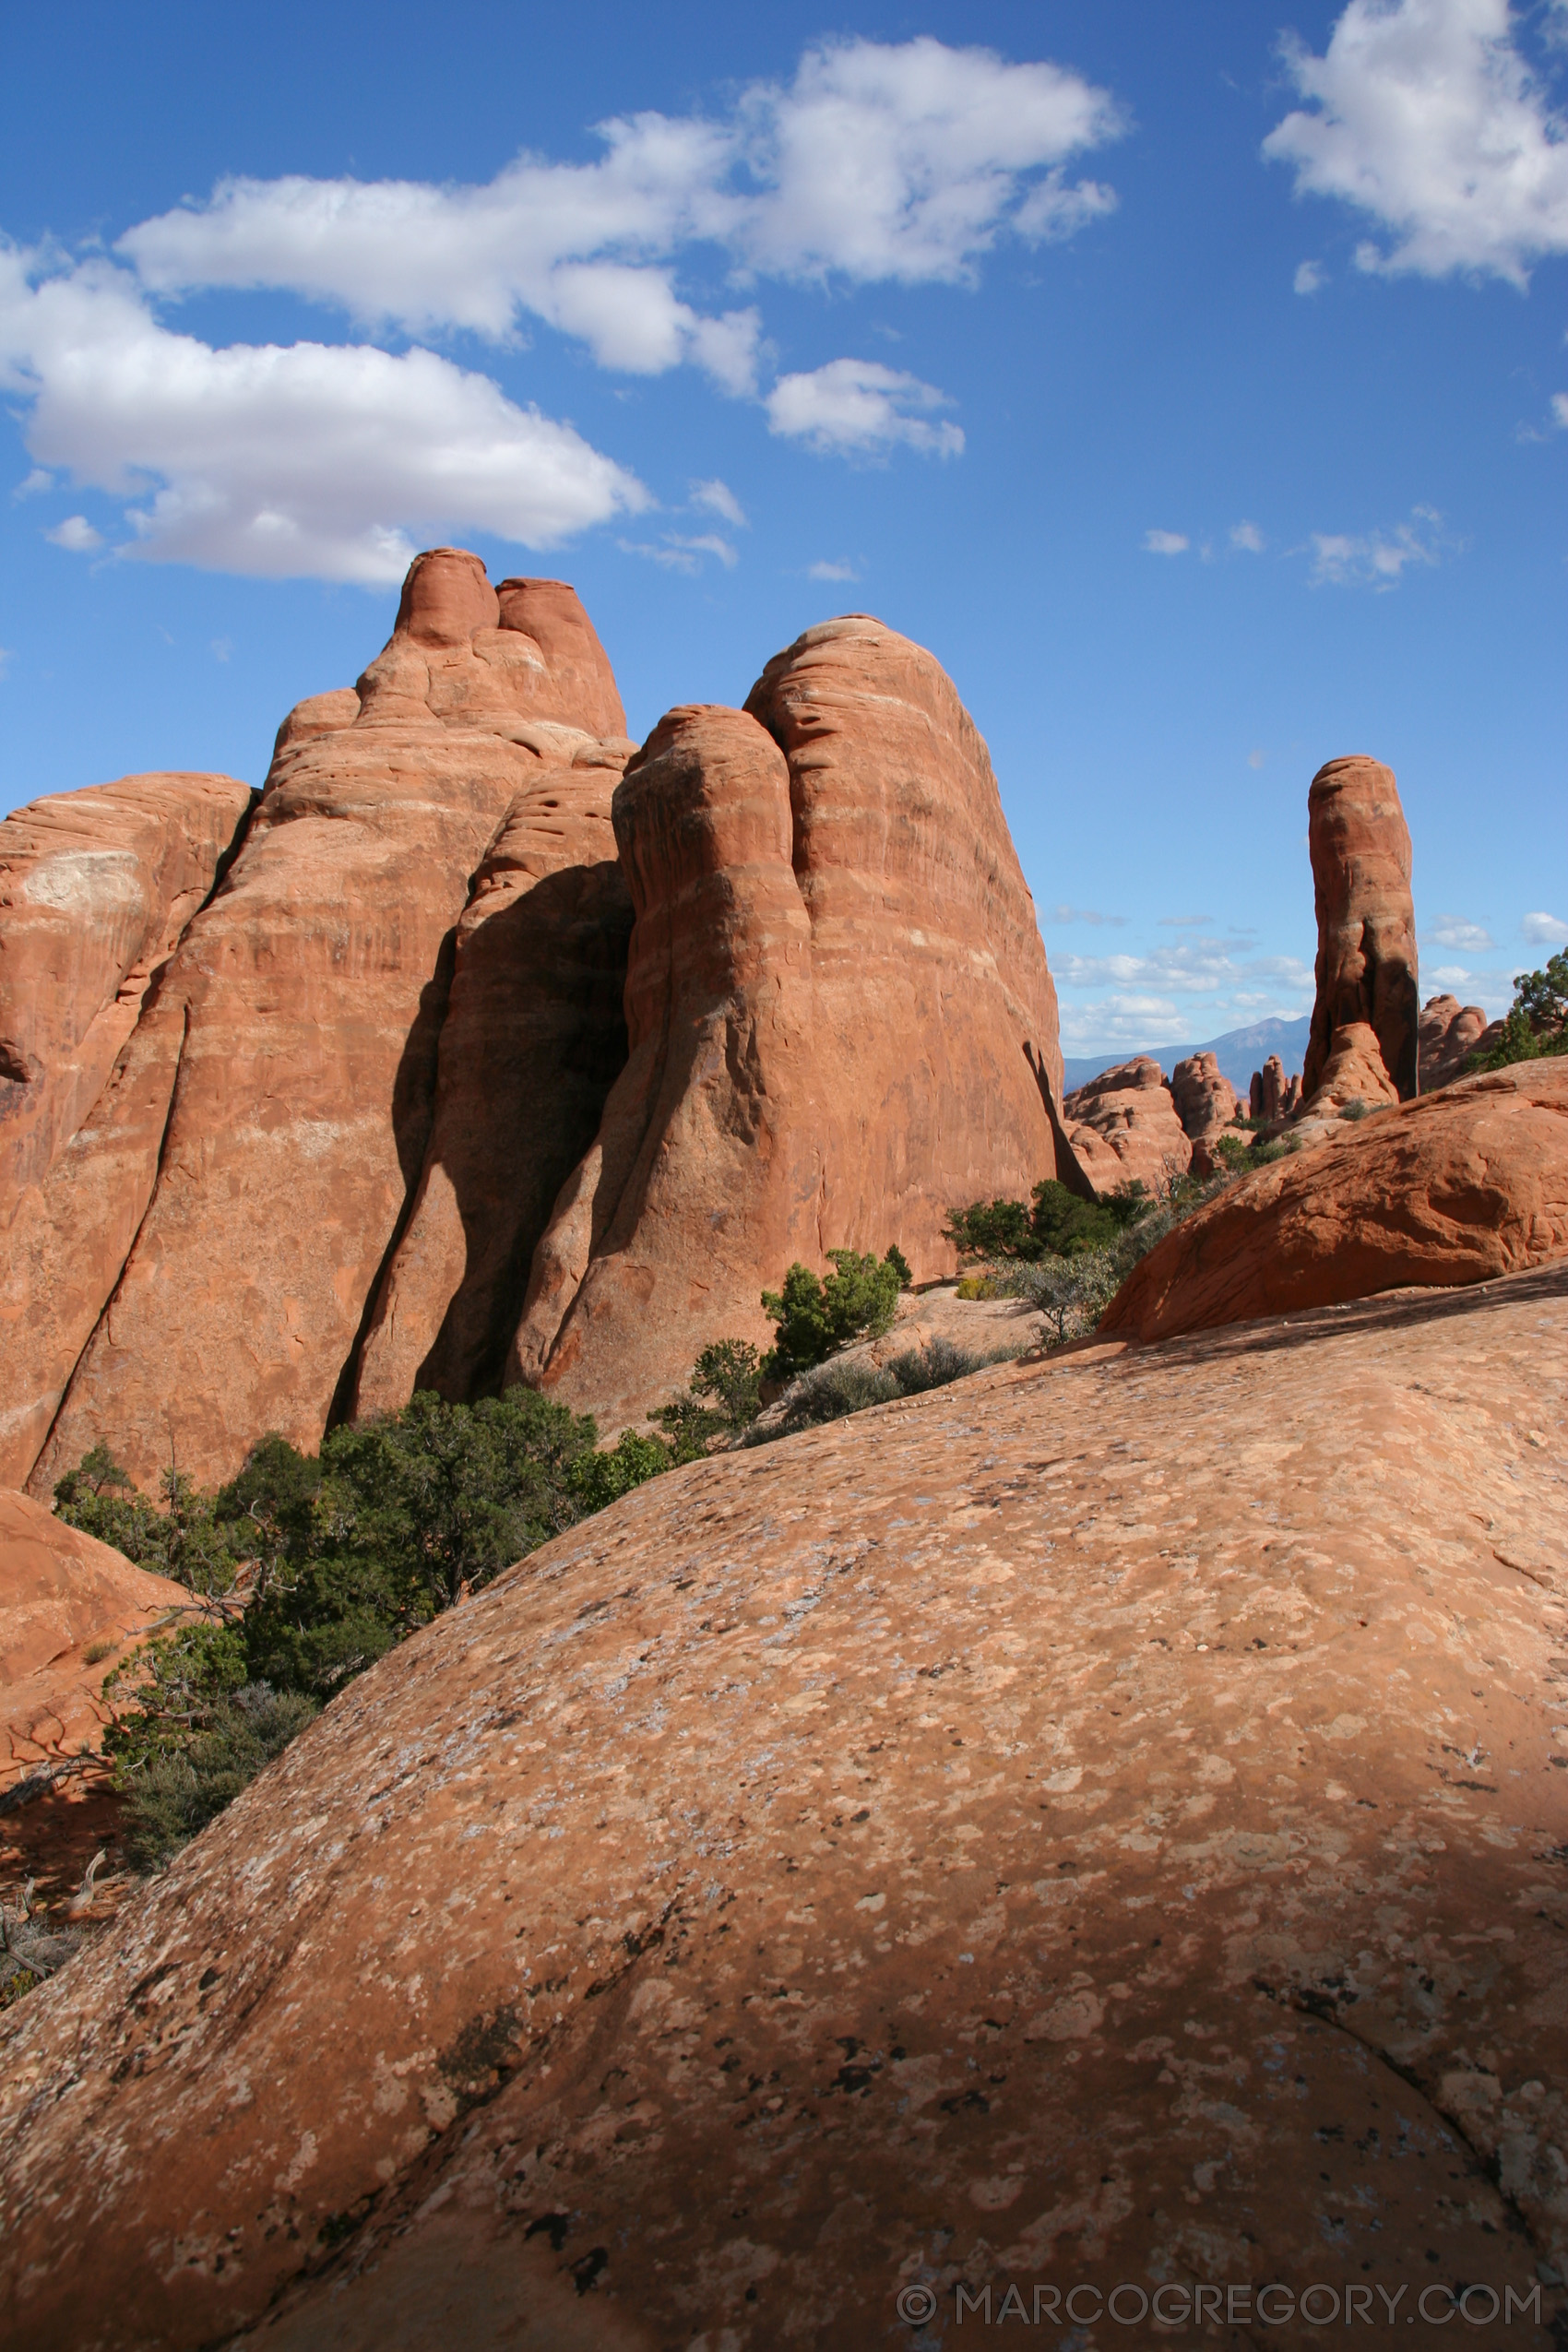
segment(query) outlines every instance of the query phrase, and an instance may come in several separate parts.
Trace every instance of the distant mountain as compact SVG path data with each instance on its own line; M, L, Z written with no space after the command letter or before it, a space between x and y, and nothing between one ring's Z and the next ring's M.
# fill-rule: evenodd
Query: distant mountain
M1277 1054L1288 1075L1300 1071L1310 1034L1310 1016L1292 1020L1271 1018L1196 1044L1125 1050L1105 1055L1065 1058L1065 1091L1070 1092L1104 1071L1134 1058L1140 1051L1159 1063L1169 1077L1178 1061L1202 1051L1214 1051L1222 1074L1244 1099L1253 1075L1271 1053Z

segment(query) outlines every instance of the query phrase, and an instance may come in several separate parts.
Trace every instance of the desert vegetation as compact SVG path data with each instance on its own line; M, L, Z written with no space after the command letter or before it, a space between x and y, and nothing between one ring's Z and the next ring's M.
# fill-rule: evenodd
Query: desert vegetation
M1552 956L1542 969L1515 975L1515 1000L1503 1022L1500 1034L1489 1047L1478 1048L1468 1058L1465 1067L1471 1073L1491 1070L1542 1057L1568 1053L1568 948Z

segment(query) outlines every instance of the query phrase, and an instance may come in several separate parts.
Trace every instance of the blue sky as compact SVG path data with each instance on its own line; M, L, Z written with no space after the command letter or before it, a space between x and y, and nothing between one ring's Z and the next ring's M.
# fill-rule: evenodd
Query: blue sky
M770 653L829 612L869 609L938 653L988 738L1060 990L1070 1053L1182 1041L1307 1005L1313 940L1304 793L1323 759L1369 750L1396 767L1414 837L1423 983L1502 1010L1513 974L1568 939L1563 608L1568 434L1568 4L1497 0L1093 0L802 18L798 8L470 6L456 19L404 5L137 10L66 4L9 19L0 96L0 808L142 767L218 767L260 781L278 719L302 695L351 680L386 637L409 550L453 539L505 572L557 573L577 583L615 664L635 734L683 700L740 701Z

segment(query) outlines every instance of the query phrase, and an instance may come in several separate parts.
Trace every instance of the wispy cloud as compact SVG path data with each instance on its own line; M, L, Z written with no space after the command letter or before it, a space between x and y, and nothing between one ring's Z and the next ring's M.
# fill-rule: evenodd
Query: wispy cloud
M1143 542L1145 551L1163 556L1176 556L1187 552L1192 542L1187 536L1161 529L1150 529L1146 533Z
M1045 911L1044 920L1054 924L1067 925L1079 923L1093 926L1125 927L1128 920L1125 916L1075 907L1069 904L1060 904Z
M1481 953L1494 949L1496 943L1483 925L1456 915L1444 914L1435 918L1425 936L1432 944L1461 952Z
M826 583L857 581L861 576L855 563L847 557L835 560L819 560L807 566L807 576L814 580Z
M1522 919L1521 930L1526 940L1533 944L1568 944L1568 921L1545 911L1527 912Z
M670 532L658 542L636 541L624 539L619 542L623 552L645 557L666 568L692 576L700 571L703 555L715 557L726 569L733 569L739 560L736 549L719 534L684 535Z
M715 514L733 528L743 529L748 527L748 519L737 497L723 481L715 479L693 481L690 485L691 504L696 508Z
M1369 586L1381 592L1396 587L1408 566L1436 567L1447 544L1441 533L1442 517L1431 507L1417 506L1408 522L1360 534L1313 532L1308 536L1312 558L1311 585Z
M1233 551L1257 553L1264 552L1265 541L1262 532L1256 524L1249 520L1243 520L1231 527L1229 535L1229 544Z
M1320 263L1312 259L1304 259L1298 265L1293 277L1293 290L1298 296L1311 296L1320 290L1326 279L1326 274Z

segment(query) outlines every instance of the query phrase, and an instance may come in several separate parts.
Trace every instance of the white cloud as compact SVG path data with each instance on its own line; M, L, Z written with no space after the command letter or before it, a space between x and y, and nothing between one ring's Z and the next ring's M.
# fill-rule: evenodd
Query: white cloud
M1110 914L1092 909L1077 908L1068 904L1061 904L1046 911L1046 919L1057 924L1082 923L1092 926L1125 927L1128 920L1125 916Z
M1326 274L1320 263L1312 259L1305 259L1298 265L1293 277L1293 290L1298 296L1311 296L1320 290L1326 279Z
M1315 111L1293 111L1264 141L1264 155L1294 167L1297 193L1332 196L1351 204L1378 224L1385 239L1358 248L1358 267L1374 272L1417 271L1435 277L1463 269L1497 275L1523 287L1531 260L1568 250L1568 137L1515 42L1507 0L1349 0L1320 59L1292 42L1285 53L1296 88Z
M416 335L457 326L499 340L526 311L586 339L605 364L649 373L692 358L731 390L753 387L758 321L752 311L706 320L676 295L667 263L685 245L715 243L743 267L778 279L915 282L962 280L1004 230L1031 242L1070 234L1115 205L1109 189L1063 177L1067 159L1121 136L1125 123L1110 94L1052 63L1009 64L990 52L919 38L898 45L850 38L805 50L791 84L752 83L721 121L647 112L600 125L604 157L583 166L522 156L484 186L290 178L222 182L206 204L187 205L135 227L120 243L148 285L169 293L212 286L285 288Z
M948 421L932 422L931 411L949 404L945 395L914 376L874 362L846 358L834 361L814 371L782 376L765 402L772 433L803 440L817 452L877 455L898 444L944 457L960 454L965 444L961 428Z
M566 426L509 402L492 381L421 348L395 357L370 345L211 346L160 326L129 274L100 260L36 282L26 255L0 248L0 386L33 399L25 439L42 463L128 502L129 553L261 576L315 576L372 584L398 580L421 539L476 529L541 550L590 525L648 504L642 484Z
M1361 535L1312 533L1309 541L1313 558L1311 585L1368 585L1381 591L1396 587L1407 565L1434 566L1440 562L1443 544L1439 532L1442 517L1430 506L1414 508L1410 521L1387 531L1380 529Z
M1554 426L1559 428L1568 430L1568 393L1557 393L1552 396L1550 404Z
M1207 928L1213 925L1215 919L1211 914L1192 914L1159 919L1160 927L1177 929Z
M1457 965L1443 965L1431 968L1426 977L1452 987L1468 982L1471 977L1469 968Z
M847 557L834 561L819 560L807 567L807 576L813 580L824 582L848 582L856 580L861 576L855 563Z
M1479 953L1492 950L1496 944L1484 926L1455 915L1441 915L1432 923L1427 936L1433 944L1463 952Z
M1261 771L1266 762L1267 753L1261 747L1255 747L1247 754L1247 766L1255 772Z
M1568 944L1568 921L1545 911L1527 912L1522 919L1521 929L1525 939L1533 944Z
M1146 532L1143 544L1146 551L1165 556L1174 556L1187 552L1191 542L1187 536L1163 529L1152 529Z
M747 517L737 497L720 479L693 481L690 485L691 502L694 506L715 514L736 529L747 528Z
M89 552L103 547L103 537L81 514L68 517L43 533L44 537L52 543L65 550L75 552Z
M736 549L716 533L688 537L668 532L660 542L653 543L622 540L619 543L624 552L643 556L667 568L691 575L700 571L702 555L714 555L726 568L734 568L739 559Z
M1263 552L1265 545L1264 535L1254 523L1244 520L1231 527L1229 535L1230 547L1238 552Z
M13 498L19 499L39 493L54 486L53 476L44 469L35 467L12 493Z

